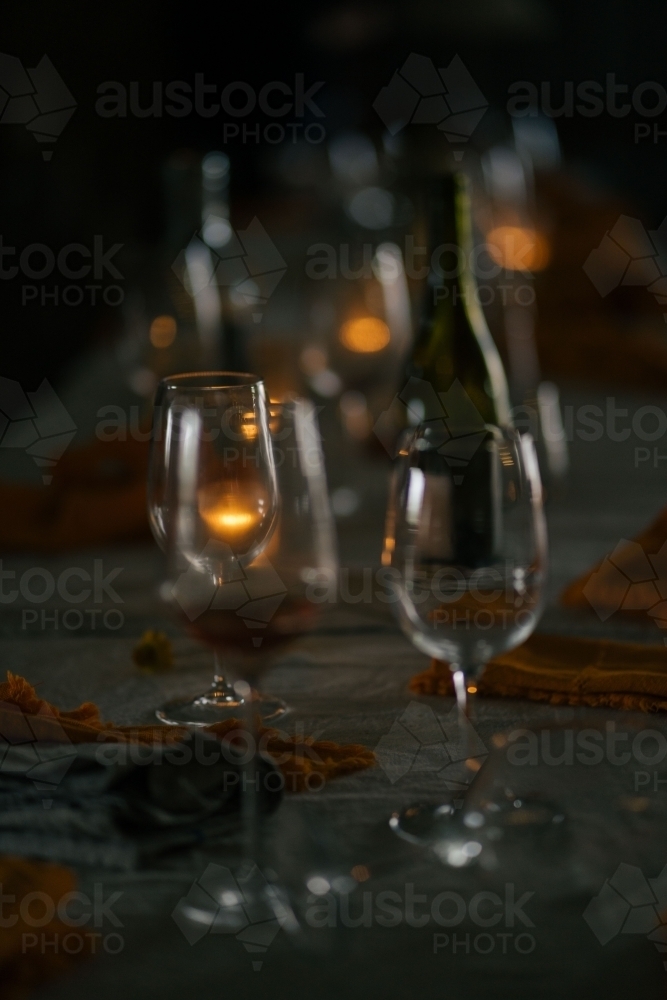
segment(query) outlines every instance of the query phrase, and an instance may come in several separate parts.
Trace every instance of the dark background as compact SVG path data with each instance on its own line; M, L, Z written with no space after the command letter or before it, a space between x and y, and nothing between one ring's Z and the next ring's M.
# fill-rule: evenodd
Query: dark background
M304 73L306 82L325 81L316 98L329 136L339 130L360 127L379 134L380 124L371 104L411 51L430 56L441 66L458 53L493 108L503 110L512 81L550 81L554 104L560 104L564 81L604 80L609 72L631 89L649 79L667 85L665 58L667 7L659 2L557 2L553 0L419 0L389 3L178 4L122 0L111 5L32 3L4 8L2 50L32 68L46 52L77 101L77 110L56 143L52 160L45 163L34 137L21 125L0 125L0 231L4 244L20 249L35 241L57 248L71 241L91 245L93 234L103 234L105 245L123 242L123 270L133 276L161 243L164 215L159 167L168 153L183 146L203 151L222 147L232 160L232 204L270 197L272 180L265 169L267 145L235 142L222 146L222 114L215 117L101 118L94 112L98 86L105 81L139 82L146 102L153 81L183 80L193 84L195 72L219 87L239 79L258 89L271 80L293 81L295 71ZM625 117L559 117L557 123L568 169L602 192L616 195L651 229L667 214L664 168L667 138L634 142L634 123L659 119L640 119L633 110ZM2 373L31 389L45 377L56 381L70 359L96 338L113 335L119 321L113 310L88 306L69 308L37 304L21 305L17 283L0 281L3 352Z

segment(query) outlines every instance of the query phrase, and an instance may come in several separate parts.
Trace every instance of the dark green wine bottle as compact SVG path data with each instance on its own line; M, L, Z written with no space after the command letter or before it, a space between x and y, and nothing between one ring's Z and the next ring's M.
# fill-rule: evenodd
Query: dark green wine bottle
M407 371L407 382L401 398L407 408L408 423L430 424L434 447L423 455L425 472L448 479L451 498L448 547L454 559L471 568L494 563L499 537L498 452L487 424L507 426L511 420L508 388L503 365L483 314L473 267L472 223L469 184L463 173L449 173L432 182L428 190L427 211L429 226L429 272L422 310L421 323Z
M471 259L473 250L470 196L467 178L461 173L449 173L430 182L427 192L428 248L429 271L418 332L406 373L409 379L424 380L438 394L445 393L445 407L455 381L463 389L477 412L480 422L507 425L510 421L509 393L501 359L488 328L479 300L479 295ZM429 417L432 406L422 399L422 407L415 407L416 415ZM463 421L473 418L461 413L454 416Z

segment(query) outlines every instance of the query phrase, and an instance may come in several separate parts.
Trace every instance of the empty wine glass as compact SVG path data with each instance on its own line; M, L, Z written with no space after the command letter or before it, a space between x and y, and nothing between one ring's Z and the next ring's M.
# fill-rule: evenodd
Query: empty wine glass
M533 632L541 612L547 564L547 542L538 465L532 438L490 424L470 430L459 428L453 438L443 421L428 421L404 436L392 482L382 564L394 568L397 599L395 607L403 631L419 650L448 664L452 674L459 714L462 758L473 757L465 751L474 732L468 722L469 694L476 690L474 682L491 658L522 643ZM394 831L410 840L429 840L441 836L444 824L458 819L451 801L435 806L414 806L391 818ZM474 791L474 780L467 795L468 806ZM470 760L471 771L480 765Z

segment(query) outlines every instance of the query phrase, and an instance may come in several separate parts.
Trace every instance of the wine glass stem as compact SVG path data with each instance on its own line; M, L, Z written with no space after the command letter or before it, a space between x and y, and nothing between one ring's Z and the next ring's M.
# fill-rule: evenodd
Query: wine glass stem
M466 683L465 673L463 669L459 668L453 672L453 680L457 704L460 715L463 719L467 719L469 707L468 703Z
M471 747L472 729L471 725L472 705L475 695L471 698L468 692L467 677L475 676L474 671L468 664L463 665L459 664L453 670L453 681L457 704L459 728L461 739L461 746L466 758L471 756Z
M256 707L250 697L242 697L243 724L246 731L247 747L244 758L241 792L241 810L243 845L242 851L243 857L250 867L254 865L261 866L260 849L260 812L261 791L260 784L262 776L258 758L259 736L256 718Z
M220 656L216 649L214 652L214 669L212 690L217 694L225 696L231 699L241 700L235 692L232 684L228 681L224 675L223 668Z

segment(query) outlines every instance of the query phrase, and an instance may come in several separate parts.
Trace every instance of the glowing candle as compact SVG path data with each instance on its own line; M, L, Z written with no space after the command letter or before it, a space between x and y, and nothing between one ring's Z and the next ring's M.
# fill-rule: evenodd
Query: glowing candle
M255 413L251 411L242 414L240 430L243 437L250 442L257 438L257 427Z
M254 531L262 522L266 514L266 500L263 495L251 492L244 494L201 491L199 507L201 516L211 533L216 537L231 544L238 543L251 538Z

